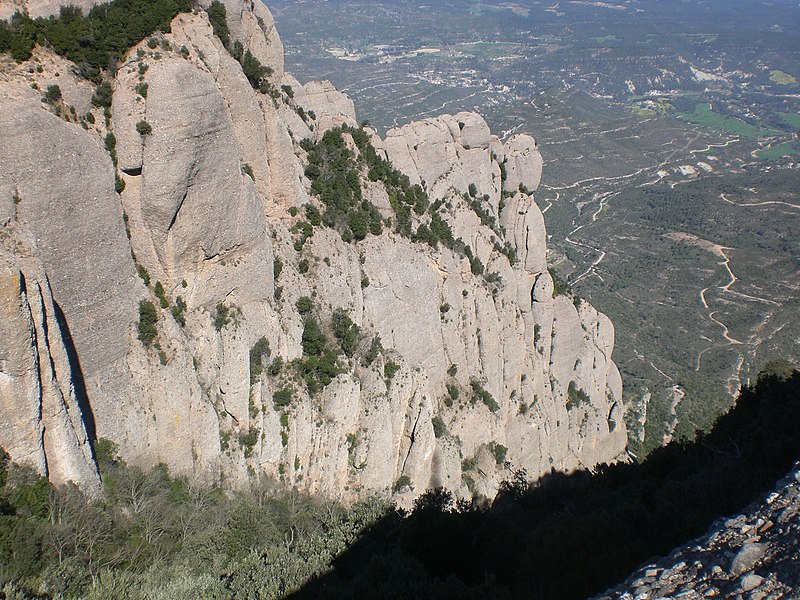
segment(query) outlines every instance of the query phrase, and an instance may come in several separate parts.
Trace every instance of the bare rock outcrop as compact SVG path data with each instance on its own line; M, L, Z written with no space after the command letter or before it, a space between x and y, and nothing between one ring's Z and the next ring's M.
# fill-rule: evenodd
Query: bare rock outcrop
M252 89L239 64L214 36L205 12L177 16L168 34L156 34L157 50L143 43L129 51L115 77L111 125L80 123L61 107L43 104L31 89L28 70L18 69L6 78L0 104L0 214L7 226L1 284L9 290L0 332L10 349L0 365L0 399L11 412L0 425L0 444L58 480L97 485L86 437L111 438L127 461L147 467L164 461L173 472L243 486L254 476L270 476L307 491L349 500L369 491L394 496L406 504L429 487L444 486L461 496L494 495L503 479L522 468L533 478L554 468L567 470L617 459L626 449L620 377L611 357L615 335L610 321L584 301L556 295L547 269L545 221L533 197L541 176L541 156L533 138L521 134L503 144L476 113L445 115L391 130L384 140L365 130L377 153L424 190L454 239L450 246L424 243L390 229L398 197L363 167L355 187L386 221L359 242L320 222L325 209L306 174L309 148L334 127L357 124L352 101L326 82L301 84L284 72L281 45L266 7L233 0L226 3L232 36L273 70L262 92ZM332 347L343 326L355 337L337 357L309 348L314 334ZM408 216L415 232L433 225L433 211L423 206ZM349 129L340 139L354 156L360 152ZM69 103L91 94L76 82ZM53 374L34 365L50 352ZM45 353L40 340L55 337Z
M328 81L312 81L301 87L294 85L295 89L301 89L301 96L297 99L306 111L312 111L318 118L318 130L323 131L344 124L352 126L356 126L356 116L353 101L345 94L339 91Z
M0 435L8 452L22 462L32 463L54 483L60 485L72 481L79 482L91 496L99 492L99 478L90 447L86 424L91 422L91 415L85 413L77 395L82 394L72 383L79 379L70 358L75 349L66 347L71 343L68 332L64 330L58 307L54 305L48 283L33 258L25 260L25 273L13 264L6 264L0 271L0 312ZM10 260L9 256L3 251L3 259Z
M0 0L0 20L8 20L15 12L26 13L32 18L45 17L58 14L61 6L65 4L63 0ZM85 13L97 4L102 4L107 0L70 0L69 5L78 7Z
M231 39L240 41L262 64L272 69L278 80L284 75L284 53L282 43L278 35L272 15L263 3L249 0L221 0L225 7ZM199 3L202 7L207 8L211 5L212 0L204 0Z

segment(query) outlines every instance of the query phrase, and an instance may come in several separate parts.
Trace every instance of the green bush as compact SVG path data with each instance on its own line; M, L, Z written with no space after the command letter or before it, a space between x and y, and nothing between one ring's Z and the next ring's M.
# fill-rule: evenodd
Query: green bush
M240 433L239 438L239 443L243 450L245 458L249 458L252 454L254 447L258 440L259 432L256 428L251 426L246 433Z
M213 33L217 36L225 47L228 48L230 44L230 33L227 22L227 13L225 5L217 0L213 0L206 11L210 22L212 26Z
M104 144L107 151L112 160L112 163L116 166L118 161L117 157L116 148L116 139L113 133L109 132L104 139Z
M280 374L284 364L283 357L278 356L271 362L267 369L267 374L272 377L275 377Z
M137 263L136 265L137 273L142 280L146 286L149 286L151 280L149 273L145 267Z
M317 143L305 140L300 144L307 153L308 161L305 173L312 183L311 192L320 199L325 206L325 211L320 217L318 209L306 207L306 211L311 225L323 224L337 230L345 242L363 240L369 232L377 236L383 231L382 218L376 207L363 199L359 174L359 168L354 155L347 146L342 133L348 133L359 138L359 129L344 127L337 127L326 132L321 141Z
M168 358L165 352L159 343L155 343L154 346L157 352L158 358L159 356L159 361L162 366L167 364Z
M296 301L296 306L300 315L306 315L311 311L313 307L313 303L311 299L307 296L302 296Z
M0 23L0 52L11 51L13 58L20 62L30 58L35 43L46 40L48 47L57 54L63 56L77 65L76 74L99 84L102 80L101 72L123 58L128 49L158 30L168 32L173 18L180 12L188 12L192 9L189 0L114 0L94 7L84 16L78 7L62 6L57 17L40 17L34 20L26 15L15 13L8 24ZM97 95L96 106L110 106L110 90L105 96Z
M574 381L570 381L568 388L567 410L571 410L585 404L590 404L590 398L585 391L577 387Z
M460 393L458 387L455 385L447 382L446 387L449 398L451 401L451 406L453 401L457 401L459 397Z
M136 125L136 131L142 136L146 136L152 133L152 128L150 124L143 120L140 120Z
M384 374L387 380L392 380L394 376L400 368L401 366L391 360L387 360L384 366Z
M573 291L569 284L559 276L553 267L548 267L548 271L553 281L554 287L553 293L554 297L562 295L567 296L573 296Z
M490 445L490 450L494 457L497 465L502 465L505 463L506 456L508 448L500 444L493 442Z
M298 266L298 271L300 274L304 274L308 272L310 267L309 262L307 259L303 259L299 261Z
M239 61L241 65L244 74L253 88L260 90L265 79L273 74L273 69L269 67L262 65L258 59L248 50L246 50Z
M304 355L311 356L319 356L326 350L327 340L318 323L313 316L307 316L304 321L304 327L301 342Z
M171 312L174 319L181 327L185 327L186 324L185 313L187 306L185 302L181 296L177 296L176 300Z
M381 341L380 337L375 334L369 348L365 354L363 360L362 364L365 366L370 366L374 362L378 355L384 351Z
M409 476L404 474L399 477L395 482L392 488L393 493L397 493L406 487L410 487L412 482Z
M309 394L313 396L321 389L327 386L337 376L346 370L340 366L338 361L339 351L331 348L325 347L320 355L314 356L309 356L292 362L301 377L305 381Z
M157 328L156 324L158 320L158 315L156 307L150 301L142 300L139 304L138 338L146 347L150 345L157 336Z
M253 385L259 378L263 371L264 361L270 353L270 348L268 340L264 337L261 337L250 350L249 356L250 376L250 385Z
M94 94L92 97L91 101L94 106L108 108L111 106L112 102L113 90L109 82L103 79L97 86Z
M278 408L289 406L291 403L293 398L293 394L292 389L288 387L285 387L273 393L273 402L275 407Z
M310 204L306 204L305 209L306 217L312 226L317 226L321 225L322 221L322 217L320 212L314 205Z
M332 315L332 328L335 337L346 356L352 357L356 350L358 345L360 330L358 326L354 324L348 314L343 309L339 308L334 311Z
M468 245L465 249L465 253L470 263L471 272L475 275L482 275L484 271L484 266L478 257L474 255L470 247Z
M157 281L155 285L153 290L155 295L159 299L161 308L165 309L169 307L169 300L167 299L165 290L163 286L160 281Z
M471 385L473 392L473 401L478 398L484 404L493 412L498 411L500 407L491 394L486 390L485 390L480 382L476 380L472 380Z
M435 437L438 438L444 437L447 433L447 428L442 418L437 415L432 418L432 424L434 432Z
M216 331L220 331L227 326L232 323L236 324L236 319L241 313L239 309L235 306L229 307L222 303L218 303L216 307L213 322L214 327Z
M60 87L57 85L53 84L48 86L43 98L45 102L52 104L62 99L62 93Z

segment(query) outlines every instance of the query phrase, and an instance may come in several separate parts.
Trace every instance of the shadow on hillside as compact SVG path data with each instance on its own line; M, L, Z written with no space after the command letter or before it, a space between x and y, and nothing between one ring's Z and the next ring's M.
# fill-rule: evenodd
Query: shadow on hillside
M489 509L455 508L448 493L438 489L417 500L417 508L410 516L396 512L375 525L335 561L331 572L307 585L291 598L509 598L554 599L587 598L619 583L639 564L703 534L719 517L736 513L770 490L800 456L800 373L776 362L761 374L757 386L743 390L735 408L719 419L713 431L691 443L674 443L657 451L641 464L602 466L594 476L584 472L567 475L553 472L530 488L521 477L507 484Z

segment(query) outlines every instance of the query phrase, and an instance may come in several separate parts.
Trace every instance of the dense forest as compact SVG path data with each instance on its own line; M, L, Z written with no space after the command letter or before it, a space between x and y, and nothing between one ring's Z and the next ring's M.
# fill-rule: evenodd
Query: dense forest
M720 516L735 513L769 490L800 456L800 374L784 362L772 362L762 372L755 387L744 389L735 407L694 442L673 443L652 453L643 463L601 466L595 472L553 473L532 484L523 472L512 473L492 505L482 498L457 501L442 488L426 492L407 513L378 498L368 498L349 507L327 500L305 496L269 480L255 480L248 490L232 491L171 477L163 465L146 472L120 460L112 443L101 439L94 445L105 488L101 498L88 498L73 486L56 489L28 467L14 465L4 453L0 473L0 581L7 598L173 599L178 598L499 598L584 598L613 585L642 562L703 533Z

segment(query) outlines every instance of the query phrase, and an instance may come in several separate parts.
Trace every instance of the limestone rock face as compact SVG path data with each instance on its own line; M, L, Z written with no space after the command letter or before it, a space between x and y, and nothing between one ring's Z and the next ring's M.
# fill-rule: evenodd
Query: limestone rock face
M99 478L94 462L85 425L91 422L91 414L84 413L75 388L70 381L77 375L70 360L69 339L64 331L46 279L34 258L24 259L26 272L9 263L12 259L3 251L5 266L0 271L1 304L0 344L0 436L7 451L19 461L32 463L58 486L70 481L79 482L92 496L100 491Z
M58 14L61 6L65 4L62 0L0 0L0 20L7 20L16 12L28 13L31 18L45 17ZM85 13L95 5L104 3L107 0L75 0L69 2L68 5L79 7Z
M520 134L512 137L506 144L505 156L507 160L506 170L508 175L504 185L505 190L514 192L521 185L531 191L535 191L538 187L541 180L543 160L534 139L530 135Z
M226 1L232 36L273 69L266 94L256 91L213 33L205 13L178 15L156 52L145 44L131 49L116 74L110 131L99 113L90 127L60 118L33 93L25 65L5 77L0 105L0 218L4 223L0 285L4 289L0 330L0 444L60 482L72 480L88 488L98 485L87 437L110 437L128 462L147 467L164 461L173 473L244 486L254 475L274 477L300 489L348 500L370 491L393 496L406 505L429 487L444 486L461 496L494 495L502 481L521 468L533 478L554 468L570 470L620 458L626 443L619 373L611 357L615 335L610 321L585 302L554 294L547 267L545 223L532 194L541 179L541 156L532 137L519 135L503 144L474 112L438 117L394 129L383 139L366 130L377 152L427 193L458 244L434 247L388 230L348 243L337 230L317 224L307 236L308 204L325 212L306 175L308 146L333 127L357 124L352 101L325 81L302 85L286 73L272 19L262 4ZM311 318L332 347L338 331L334 317L352 323L357 336L321 377L325 355L310 356ZM393 197L381 181L370 181L364 167L360 184L363 198L394 220ZM66 100L74 104L92 93L75 81ZM432 224L430 211L411 215L413 229ZM106 150L109 130L116 138L116 166ZM353 136L343 135L344 144L357 154ZM141 120L151 129L136 131Z
M307 111L312 110L319 118L319 130L323 131L332 127L343 124L355 126L356 122L355 108L352 100L345 94L335 89L329 81L312 81L301 87L302 95L299 101Z
M228 25L232 42L238 40L264 65L272 68L279 81L284 74L284 55L282 43L278 35L272 15L263 3L246 0L221 0L225 6ZM213 0L204 0L198 3L204 8L208 8Z
M45 395L48 417L55 418L59 409L74 422L72 441L66 442L65 421L52 432L63 431L54 448L72 444L72 451L47 459L47 435L39 449L39 465L73 461L56 469L56 480L64 481L72 476L90 486L97 476L91 461L83 419L87 419L70 394L106 397L109 407L125 401L133 383L124 361L129 347L129 330L135 317L134 300L136 292L133 267L122 221L122 210L115 200L113 172L110 159L98 142L76 125L70 125L42 109L37 99L0 98L0 125L5 133L0 142L0 189L4 205L4 245L12 256L11 271L6 271L7 286L16 279L20 291L7 300L18 303L16 323L30 322L28 336L36 342L27 353L38 353L39 371L30 381L43 388L35 392L29 385L27 395ZM27 270L14 267L20 257L29 257L37 265L29 285L23 285ZM47 352L38 345L53 337ZM93 414L97 424L103 419L103 410ZM59 355L58 363L49 361L46 354ZM45 373L48 364L56 373ZM66 349L56 341L65 339ZM97 169L91 177L87 168ZM74 354L68 361L65 352Z

